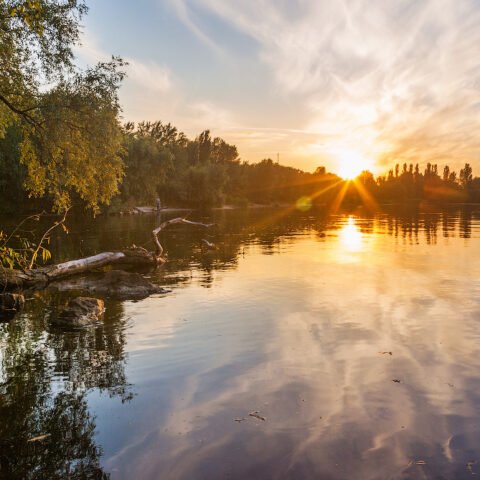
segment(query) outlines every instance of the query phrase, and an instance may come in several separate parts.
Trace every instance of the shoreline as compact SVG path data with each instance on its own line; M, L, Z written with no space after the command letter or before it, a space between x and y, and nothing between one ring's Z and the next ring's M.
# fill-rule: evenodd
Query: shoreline
M153 206L135 206L114 213L110 213L110 215L126 215L149 214L161 213L184 212L197 211L201 209L196 208L174 207L164 207L158 210ZM212 207L207 210L214 210L218 211L227 210L252 209L271 208L284 208L290 206L290 204L264 205L262 204L253 204L245 206L227 205L219 207Z

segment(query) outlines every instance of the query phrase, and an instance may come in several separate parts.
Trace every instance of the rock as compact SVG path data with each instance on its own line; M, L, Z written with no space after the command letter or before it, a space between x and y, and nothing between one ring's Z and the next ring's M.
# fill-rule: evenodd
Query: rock
M113 270L99 275L92 275L75 277L52 283L49 288L59 291L63 291L82 290L92 294L123 300L139 300L147 297L152 294L159 293L167 293L170 291L151 283L139 273L135 273L117 270Z
M88 290L103 295L123 299L140 299L145 298L154 293L166 293L169 291L151 283L140 274L118 270L111 270L105 274L101 280L89 286Z
M52 320L54 324L65 327L79 327L86 326L99 321L105 309L103 300L87 297L78 297L69 301L68 306L57 316Z
M23 307L25 302L24 296L20 294L10 293L4 293L0 295L0 319L4 319L8 320L14 317L16 313L20 311Z

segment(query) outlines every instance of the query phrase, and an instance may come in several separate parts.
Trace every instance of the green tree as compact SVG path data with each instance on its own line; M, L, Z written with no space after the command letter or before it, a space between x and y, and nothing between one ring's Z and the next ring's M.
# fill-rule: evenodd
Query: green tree
M0 190L1 194L0 211L7 212L18 211L19 207L22 206L26 198L24 190L24 184L26 176L26 169L20 162L20 152L21 132L17 125L13 124L5 129L3 138L0 138Z
M5 0L0 3L0 136L4 136L9 125L16 123L21 136L19 161L26 167L25 187L31 196L47 196L52 200L54 209L58 211L67 209L75 198L80 198L95 211L100 203L107 203L117 191L122 174L122 163L120 158L121 132L118 117L120 109L117 94L119 85L123 77L121 59L116 58L80 73L74 66L72 48L79 38L79 21L88 9L82 0L57 1L51 0Z
M176 130L169 124L165 127L159 122L152 123L148 122L142 122L136 127L132 124L127 124L125 131L125 150L124 159L126 171L126 177L121 188L124 201L137 201L153 203L158 195L161 188L165 185L168 173L173 167L174 154L172 148L175 144L177 137L183 142L183 134L179 135Z
M211 144L210 161L217 164L225 164L233 162L238 161L238 152L236 146L226 143L222 138L216 137Z
M197 153L198 151L198 162L201 164L205 164L210 160L210 156L212 148L212 141L211 136L209 130L205 130L197 137L196 142L198 145Z

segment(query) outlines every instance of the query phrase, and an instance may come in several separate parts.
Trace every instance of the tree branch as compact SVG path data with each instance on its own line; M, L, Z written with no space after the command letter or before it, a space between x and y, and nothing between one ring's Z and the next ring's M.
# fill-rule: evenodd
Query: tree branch
M28 268L31 270L32 269L39 251L42 246L42 244L51 232L60 225L61 225L65 222L69 209L70 208L67 208L64 213L63 217L59 220L54 223L43 235L38 244L35 250L32 255L30 263Z
M156 246L156 254L157 258L161 258L164 250L162 246L159 241L158 236L159 232L169 225L181 223L184 224L200 226L207 228L211 227L215 225L214 223L208 224L203 224L205 223L191 221L181 217L178 217L164 222L160 224L157 228L152 231L153 239Z
M27 113L39 107L33 107L26 109L22 110L16 107L0 93L0 101L6 105L11 111L23 117L31 126L39 128L43 128L39 122L35 120L32 116Z
M45 215L47 213L44 211L41 212L37 214L34 214L25 218L19 223L16 225L14 229L9 235L3 242L2 245L7 245L13 236L19 229L23 224L32 219L39 220L41 216Z

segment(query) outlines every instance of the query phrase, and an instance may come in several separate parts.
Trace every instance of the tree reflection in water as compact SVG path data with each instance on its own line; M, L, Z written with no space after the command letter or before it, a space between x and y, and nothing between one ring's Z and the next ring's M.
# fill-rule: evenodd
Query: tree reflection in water
M102 450L95 442L95 417L90 413L86 395L91 389L98 389L118 398L123 402L132 398L132 392L125 375L125 345L124 322L121 318L121 302L109 303L104 324L91 328L68 332L51 330L44 312L45 304L55 302L49 293L42 293L41 298L28 303L24 314L8 324L0 325L1 364L0 397L0 478L16 479L109 478L100 465Z

